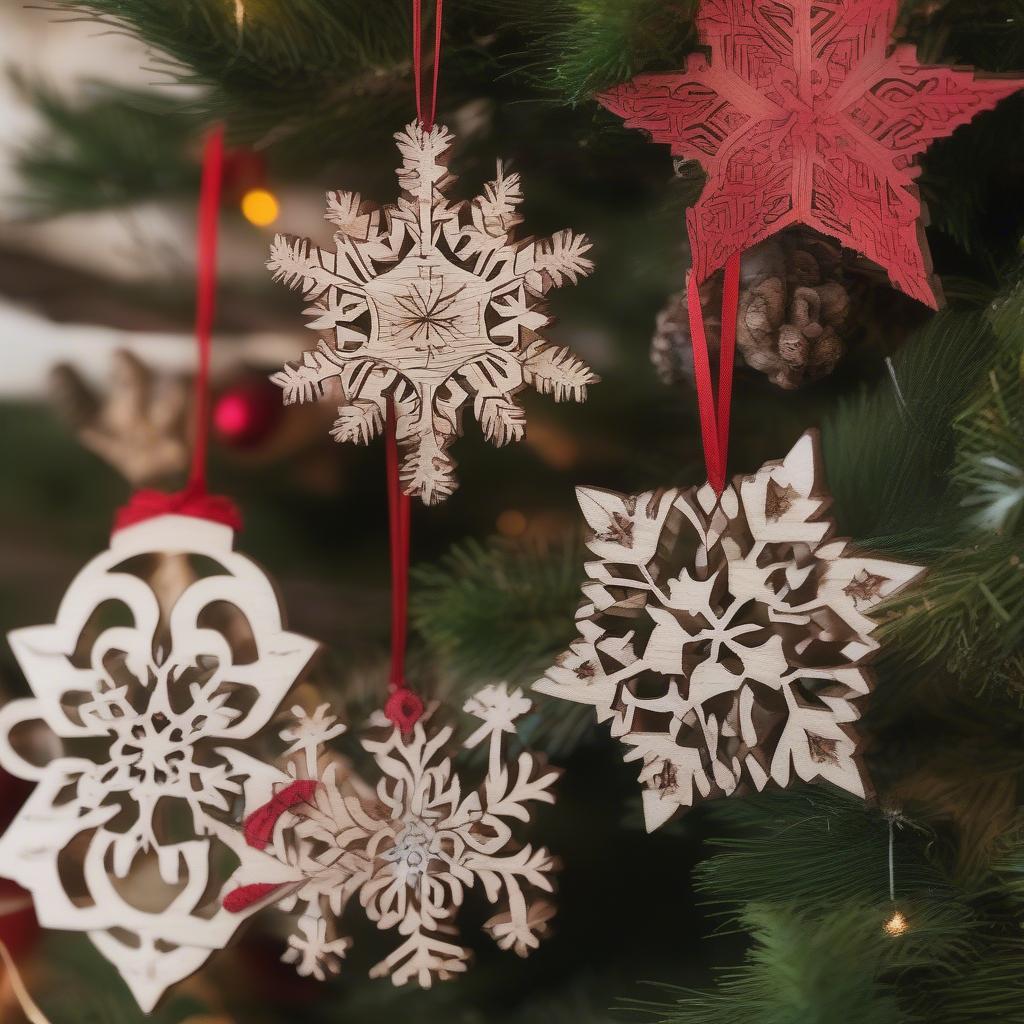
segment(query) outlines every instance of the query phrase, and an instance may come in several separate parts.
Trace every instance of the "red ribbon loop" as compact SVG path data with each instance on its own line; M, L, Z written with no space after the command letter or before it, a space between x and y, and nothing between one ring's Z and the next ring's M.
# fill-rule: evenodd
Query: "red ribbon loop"
M266 803L257 809L244 820L244 833L248 846L262 850L269 844L278 821L283 813L298 804L310 802L318 785L315 779L298 779L277 793Z
M385 714L403 733L407 733L423 714L423 704L419 697L409 691L405 677L405 660L407 643L410 548L410 498L401 491L396 421L393 401L389 400L387 405L386 428L386 460L392 583L392 642L389 686L392 692L384 708Z
M240 913L247 909L254 904L265 899L283 887L281 883L255 883L239 887L229 892L223 897L222 904L223 908L230 913Z
M400 688L391 693L385 705L384 712L388 719L399 729L402 734L406 734L410 732L423 715L424 707L422 699L414 692L407 688Z
M414 71L417 119L425 131L430 131L435 122L438 86L441 44L443 0L435 0L434 25L434 49L429 114L425 118L423 111L422 60L422 0L412 0L413 66Z
M739 293L740 254L737 250L727 259L724 271L717 405L711 372L710 357L699 291L700 282L690 275L687 292L694 370L703 447L709 482L717 494L721 495L726 483L732 391Z
M114 531L163 514L172 513L195 516L224 523L239 531L242 524L238 509L226 498L207 494L206 468L209 433L210 386L210 362L217 282L217 244L224 161L223 128L218 125L208 134L204 144L197 230L197 271L195 333L198 351L198 365L195 386L195 437L188 483L182 491L170 494L152 490L137 491L115 516Z
M143 490L134 492L128 503L116 512L113 528L114 532L161 515L174 514L201 518L226 525L236 532L242 528L242 519L240 511L232 501L225 496L208 494L204 488L195 488L191 484L181 491L170 493L153 490Z

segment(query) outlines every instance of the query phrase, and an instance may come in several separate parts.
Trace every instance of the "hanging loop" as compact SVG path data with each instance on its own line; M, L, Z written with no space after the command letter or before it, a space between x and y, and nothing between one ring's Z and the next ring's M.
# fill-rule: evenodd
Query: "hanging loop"
M424 130L429 132L435 123L438 89L442 26L443 0L435 0L434 19L434 49L429 104L425 117L424 112L422 73L422 0L412 0L413 66L415 95L417 118Z
M700 282L690 273L687 284L687 299L696 387L703 449L709 482L717 495L721 495L726 483L739 292L740 254L737 250L727 259L724 271L719 368L717 394L712 380L710 356L699 291Z

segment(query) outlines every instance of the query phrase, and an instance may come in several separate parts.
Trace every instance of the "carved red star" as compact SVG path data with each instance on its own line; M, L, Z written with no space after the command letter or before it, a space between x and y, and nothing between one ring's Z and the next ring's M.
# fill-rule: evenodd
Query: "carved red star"
M686 213L694 273L698 282L723 266L733 251L742 251L791 224L807 224L871 259L885 269L895 287L935 308L941 301L941 287L932 273L922 221L922 204L913 180L919 171L914 159L933 143L1024 86L1024 78L977 77L971 69L921 65L911 44L888 48L899 0L703 0L696 20L702 43L712 55L691 54L681 72L643 75L597 96L603 105L660 142L670 143L674 156L699 160L709 177L699 201Z

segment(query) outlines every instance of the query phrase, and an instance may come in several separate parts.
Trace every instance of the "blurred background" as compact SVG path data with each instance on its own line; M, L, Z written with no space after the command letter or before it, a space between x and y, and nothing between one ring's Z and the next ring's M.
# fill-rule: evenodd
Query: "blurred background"
M292 628L325 644L310 685L356 719L383 701L390 622L384 448L334 444L330 401L286 408L267 376L311 344L299 297L273 282L263 264L276 229L328 242L323 192L342 187L382 202L396 197L394 133L413 118L409 14L405 1L110 0L36 7L0 0L0 628L48 623L77 568L106 545L113 515L137 486L180 487L190 457L196 206L202 136L214 121L227 124L214 379L210 489L236 499L246 522L239 544L278 581ZM438 120L456 130L454 197L476 195L500 159L523 176L525 235L571 227L593 238L594 275L552 293L553 339L572 348L602 376L582 407L523 392L529 426L525 442L498 450L486 445L470 415L454 450L461 487L444 505L413 509L413 673L426 694L461 706L461 693L496 676L527 686L569 639L582 562L573 486L580 482L631 491L704 478L681 289L687 260L683 214L704 183L698 166L679 163L598 108L591 95L642 70L674 69L695 45L691 3L630 0L474 1L447 5ZM1024 101L1018 94L929 150L919 184L930 209L929 243L950 307L938 317L891 289L876 268L814 235L794 229L745 258L741 311L749 323L734 393L731 471L749 471L783 454L807 426L824 428L828 474L843 531L895 554L943 566L964 551L989 551L968 525L955 421L993 373L1012 366L1017 306L994 335L991 306L1014 294L1024 213ZM695 892L690 868L709 855L709 836L801 815L797 805L766 805L764 820L722 823L702 809L653 837L642 834L634 775L613 743L578 710L545 703L531 720L531 739L565 769L559 813L542 814L534 831L565 863L555 937L527 962L489 948L470 914L462 929L480 955L468 978L422 995L363 980L380 953L364 923L341 979L323 987L278 964L274 922L258 925L160 1007L160 1024L293 1021L601 1021L619 1019L621 1000L668 999L644 981L699 987L750 949L752 927L726 928ZM989 728L1020 729L1020 660L1017 585L989 584L1003 601L936 592L950 618L918 621L889 669L902 696L874 719L879 778L922 799L906 781L944 745L954 766ZM82 935L43 936L23 920L7 937L52 1024L142 1020L114 973ZM1018 2L904 2L898 31L926 59L1000 72L1024 68L1024 10ZM974 802L970 792L938 801L933 792L908 853L930 894L958 876L959 815ZM863 890L847 896L884 907L886 822L878 811L863 820ZM802 287L824 339L798 364L780 362L777 346ZM1019 549L1020 480L1011 471L997 514L1000 567ZM1017 760L974 768L980 785L997 776L1008 788L997 811L1000 835L1016 827ZM931 707L939 722L907 724L916 686L949 685ZM6 645L0 653L0 697L24 694L26 685ZM864 985L900 987L887 963ZM986 719L960 743L965 707ZM973 629L989 645L983 659L967 639ZM25 790L8 781L8 816ZM786 297L773 313L765 280ZM10 992L0 1019L18 1020ZM827 814L862 814L839 801ZM701 294L711 318L720 296ZM953 849L940 869L928 858Z

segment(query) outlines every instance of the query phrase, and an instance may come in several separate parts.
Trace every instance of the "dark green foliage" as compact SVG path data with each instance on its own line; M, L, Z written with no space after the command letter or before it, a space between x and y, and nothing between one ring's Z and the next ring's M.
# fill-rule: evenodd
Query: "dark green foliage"
M22 215L48 217L70 212L107 209L157 198L192 196L197 186L199 175L198 161L190 154L197 127L195 119L181 101L156 92L121 89L97 83L72 99L57 93L38 82L22 82L22 88L43 120L44 130L34 141L15 154L15 166L23 184L18 200Z
M600 91L643 71L678 67L680 56L697 44L693 18L697 0L558 0L552 3L528 2L509 7L492 0L483 0L478 4L502 23L516 27L529 42L526 54L511 54L506 62L513 71L543 90L573 104L584 102Z
M568 543L552 549L496 541L486 546L470 541L455 547L437 565L420 567L413 573L416 585L412 601L412 620L437 653L458 675L476 680L489 674L518 683L530 682L544 669L550 657L573 638L571 612L578 599L582 562L583 545Z
M389 0L368 4L355 0L291 0L286 5L269 0L247 0L239 8L245 15L236 21L235 5L221 0L184 0L169 4L156 0L58 0L54 9L96 17L105 24L135 34L154 49L154 66L182 82L210 89L204 104L214 115L230 117L232 128L253 142L271 130L279 136L319 129L330 134L330 125L345 113L372 110L374 118L382 116L382 103L400 86L405 99L410 24L407 4Z
M720 971L717 988L709 991L667 989L665 1003L633 1005L650 1010L652 1017L665 1024L729 1024L748 1019L764 1024L829 1024L838 1020L848 1024L903 1024L909 1020L900 1010L891 986L882 979L882 971L890 949L882 938L879 919L866 917L860 908L840 908L822 919L811 921L793 909L771 908L753 903L744 910L739 923L754 941L742 969Z
M956 518L955 502L947 497L947 477L956 446L952 418L984 373L995 344L983 313L940 312L889 361L887 378L842 401L822 425L823 454L840 530L872 546L896 544L907 556L938 549L949 538L950 518Z
M457 687L471 692L485 680L500 679L526 687L541 676L552 658L574 638L572 612L578 601L583 549L580 543L567 543L552 549L497 540L486 546L470 540L453 548L438 564L415 569L411 613L414 626L427 641L445 674L454 676ZM522 740L556 754L567 752L590 729L591 709L538 697L544 714L533 714L520 726Z
M708 899L722 906L727 926L748 932L753 943L742 966L718 971L717 986L709 992L670 990L653 1014L666 1024L740 1020L756 1006L757 1020L780 1024L812 1022L940 1021L952 1024L974 1020L1018 1020L1019 1016L971 1017L988 1007L1016 1015L1024 981L1008 969L1022 947L1016 924L992 898L992 890L957 887L934 854L933 837L920 827L897 823L894 836L896 903L889 903L886 857L889 826L884 814L845 795L822 789L809 789L722 803L714 807L711 820L730 837L714 842L721 851L697 867L698 886ZM909 926L901 936L888 935L882 928L897 907Z
M790 791L765 793L714 805L710 812L714 828L729 838L714 839L713 845L722 852L701 864L697 870L697 889L714 902L735 906L750 902L777 904L792 901L806 909L845 904L886 908L889 896L886 857L889 823L880 809L830 787L807 786ZM954 887L922 856L928 838L909 825L899 825L894 846L898 899L914 898L925 891L946 901L955 899ZM784 879L772 870L779 862L788 865Z

